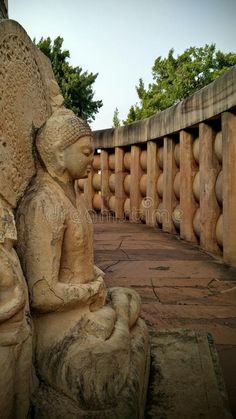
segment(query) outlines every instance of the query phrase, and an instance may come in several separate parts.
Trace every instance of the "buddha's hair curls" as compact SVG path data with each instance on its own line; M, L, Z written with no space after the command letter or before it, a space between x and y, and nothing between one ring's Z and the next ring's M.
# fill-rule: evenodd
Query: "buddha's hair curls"
M40 156L45 163L53 163L56 150L62 151L69 146L73 144L81 138L85 136L92 136L92 132L88 124L84 121L75 115L72 111L65 108L63 108L54 112L50 118L46 122L39 131L36 140L36 146L40 155Z

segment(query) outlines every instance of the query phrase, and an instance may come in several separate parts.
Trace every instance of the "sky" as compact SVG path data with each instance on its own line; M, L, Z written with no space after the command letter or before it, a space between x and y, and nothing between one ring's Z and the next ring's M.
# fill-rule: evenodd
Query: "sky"
M139 79L143 79L146 87L152 80L152 69L155 59L159 56L166 57L170 49L174 48L176 54L180 54L187 48L194 46L198 47L203 46L207 43L215 43L217 48L225 52L236 52L236 0L84 0L8 0L9 18L16 20L24 27L31 39L39 40L42 36L54 39L59 35L64 38L63 48L70 51L70 63L74 66L80 66L85 71L99 74L94 85L95 99L102 99L103 105L91 126L93 130L111 127L115 107L119 109L119 116L121 120L126 118L130 106L138 102L138 98L135 87L138 83Z

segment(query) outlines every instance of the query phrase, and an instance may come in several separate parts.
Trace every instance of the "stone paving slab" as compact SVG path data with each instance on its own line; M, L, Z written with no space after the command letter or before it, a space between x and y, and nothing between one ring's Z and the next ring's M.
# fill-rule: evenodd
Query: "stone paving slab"
M200 278L205 277L211 280L215 279L234 280L236 281L236 275L233 279L231 274L224 271L220 265L211 261L191 260L180 259L176 260L163 260L159 259L158 261L148 260L140 260L134 261L129 259L129 254L127 260L122 260L111 254L109 258L119 262L105 271L108 273L112 273L113 278L120 277L122 271L122 277L133 277L137 278L145 276L155 278L171 278L169 277L178 278ZM101 259L101 252L97 260ZM104 252L105 256L106 258L106 252Z
M148 398L146 408L146 419L216 419L228 419L232 418L229 410L227 397L217 355L211 337L204 333L182 330L167 331L158 332L154 331L151 336L151 373Z
M142 249L134 250L136 249L130 249L127 253L124 249L127 249L127 247L125 248L123 246L115 249L110 246L109 250L107 249L97 250L96 253L97 260L103 260L101 261L110 260L112 256L114 260L118 260L122 261L125 260L138 261L142 260L155 261L161 260L166 261L169 257L173 260L179 260L179 259L188 261L191 260L202 260L204 259L200 253L200 255L195 252L182 252L172 248L166 248L161 250L159 249L146 249L144 254ZM116 250L115 255L113 255L114 250ZM208 260L206 254L204 258ZM168 251L168 257L167 254L167 249Z
M161 278L152 278L152 282L153 286L158 288L173 287L178 288L178 287L186 289L190 287L193 288L207 288L211 285L212 279L208 277L204 278L203 277L199 278L188 277L188 278L175 277L167 278L159 277Z
M235 319L235 311L236 311L234 306L208 306L206 299L206 305L198 305L174 304L170 304L158 302L153 302L149 304L143 304L143 312L153 316L153 320L156 317L160 317L168 319L174 319L178 318L189 319L205 319L209 320L226 319Z
M134 288L140 295L142 300L142 316L150 327L155 327L157 331L185 328L195 331L210 332L214 339L219 354L231 406L235 419L236 417L236 378L235 369L229 367L235 365L236 353L236 269L229 267L211 255L205 253L196 246L188 244L169 234L142 224L116 223L95 223L95 260L98 266L106 272L105 280L108 287L115 286L126 286Z

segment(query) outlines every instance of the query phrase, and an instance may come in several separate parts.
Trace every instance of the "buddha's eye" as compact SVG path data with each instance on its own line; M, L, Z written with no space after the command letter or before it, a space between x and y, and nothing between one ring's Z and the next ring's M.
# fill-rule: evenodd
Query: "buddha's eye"
M84 149L83 152L84 155L88 157L90 156L92 152L91 149Z

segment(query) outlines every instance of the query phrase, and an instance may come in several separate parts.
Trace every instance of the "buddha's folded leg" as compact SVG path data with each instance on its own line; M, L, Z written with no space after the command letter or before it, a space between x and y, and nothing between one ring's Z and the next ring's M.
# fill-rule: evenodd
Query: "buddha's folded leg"
M146 326L139 320L130 331L129 324L130 317L125 316L119 311L118 316L111 307L107 306L102 309L83 317L73 329L69 331L66 337L54 346L45 350L40 356L38 364L42 366L40 375L44 381L46 380L51 387L71 398L83 410L108 408L117 404L120 395L128 380L135 359L143 365L146 361L147 335ZM121 291L119 302L127 303L128 299L132 309L136 311L139 299L132 292L130 299L127 297L128 291L115 289L113 297ZM139 378L139 371L131 374ZM130 313L129 307L125 307L124 311ZM118 304L118 296L115 302ZM107 323L107 329L103 328Z
M42 382L36 396L36 419L64 419L65 415L68 419L76 417L90 419L138 419L143 417L143 410L145 403L149 366L149 340L146 326L143 321L139 319L128 335L122 337L122 328L118 321L117 328L110 338L102 342L98 338L94 339L90 338L83 342L77 341L69 348L63 361L63 367L57 376L57 389L54 382L52 386Z

